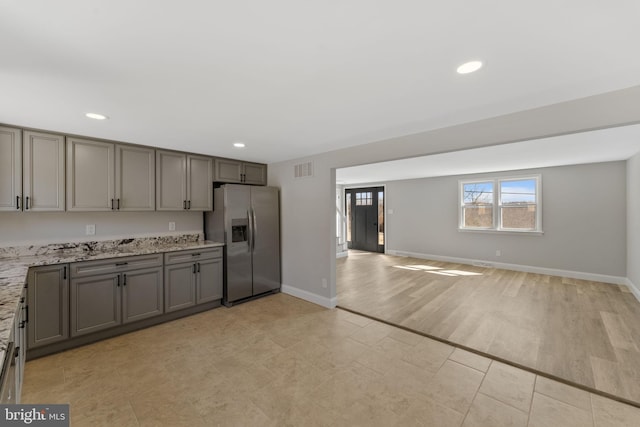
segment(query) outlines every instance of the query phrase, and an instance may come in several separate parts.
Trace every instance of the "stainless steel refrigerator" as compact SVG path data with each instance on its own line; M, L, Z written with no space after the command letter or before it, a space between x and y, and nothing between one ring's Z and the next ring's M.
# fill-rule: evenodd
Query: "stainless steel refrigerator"
M279 291L281 286L280 263L279 192L277 188L272 187L226 184L214 189L214 210L204 214L205 239L225 242L225 281L223 303L228 306L258 296Z

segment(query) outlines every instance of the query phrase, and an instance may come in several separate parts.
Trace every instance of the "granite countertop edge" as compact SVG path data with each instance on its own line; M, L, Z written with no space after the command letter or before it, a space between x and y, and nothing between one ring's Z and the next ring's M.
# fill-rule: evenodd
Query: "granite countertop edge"
M96 260L188 250L220 247L224 246L224 243L209 241L160 244L146 247L105 250L85 251L81 252L73 250L68 251L62 250L51 254L0 258L0 369L2 368L8 343L16 314L20 303L20 298L27 281L27 275L29 268L33 267Z

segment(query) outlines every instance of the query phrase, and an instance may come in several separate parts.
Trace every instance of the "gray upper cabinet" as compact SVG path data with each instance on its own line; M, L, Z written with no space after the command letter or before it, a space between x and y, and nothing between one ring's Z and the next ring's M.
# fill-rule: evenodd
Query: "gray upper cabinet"
M67 211L110 211L115 207L115 189L114 168L115 144L69 137L67 141Z
M0 127L0 210L11 211L65 211L65 136L28 131L23 132L19 129Z
M28 275L27 297L29 310L31 314L28 323L28 349L34 348L69 339L69 269L67 264L30 268Z
M248 184L261 185L267 185L267 169L266 165L262 164L252 163L244 163L244 183Z
M183 153L166 151L156 150L156 210L168 210L170 211L186 209L187 196L186 191L187 186L186 181L187 176L186 171L187 166L186 157Z
M215 182L238 183L242 183L258 185L267 185L266 168L265 164L251 163L228 159L216 158L215 161Z
M74 138L67 138L67 210L74 211L146 211L155 209L155 164L154 149L150 148Z
M189 155L187 157L187 185L188 209L196 211L210 211L213 207L213 159L209 157Z
M22 153L21 130L12 128L0 127L0 211L19 211L22 207L21 199L22 191Z
M242 162L234 160L215 158L215 182L242 183L242 172L243 174Z
M151 211L155 210L155 150L150 148L117 144L115 147L116 158L115 167L115 187L116 209L124 211Z
M211 158L203 156L188 155L178 152L156 150L156 210L166 210L170 211L183 210L203 211L212 210L212 203L213 162Z
M65 136L28 131L25 131L23 141L23 211L65 211Z

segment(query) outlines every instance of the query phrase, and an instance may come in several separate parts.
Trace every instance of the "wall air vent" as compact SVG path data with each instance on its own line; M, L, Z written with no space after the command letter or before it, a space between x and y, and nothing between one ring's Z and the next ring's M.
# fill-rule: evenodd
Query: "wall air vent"
M307 162L303 163L294 165L294 178L298 178L309 177L313 176L313 163L311 162Z

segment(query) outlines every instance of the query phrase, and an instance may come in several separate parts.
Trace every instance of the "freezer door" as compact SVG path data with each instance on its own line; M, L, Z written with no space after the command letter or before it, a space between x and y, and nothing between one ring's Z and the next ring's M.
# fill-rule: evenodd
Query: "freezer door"
M279 289L281 284L280 271L279 193L277 188L269 187L251 187L252 220L253 224L253 294L255 295L274 290Z
M224 188L224 217L226 236L227 264L227 277L224 298L225 302L232 302L244 298L252 296L252 264L250 223L251 203L250 188L246 186L226 184Z

